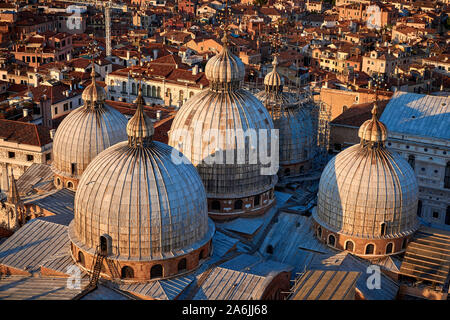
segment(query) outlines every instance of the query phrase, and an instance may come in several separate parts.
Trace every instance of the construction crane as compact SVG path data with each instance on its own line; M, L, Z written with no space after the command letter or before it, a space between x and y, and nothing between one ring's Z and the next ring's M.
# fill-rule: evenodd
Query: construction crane
M120 4L114 3L110 0L106 1L92 0L62 0L62 2L75 3L73 4L88 5L98 7L104 7L105 25L105 32L106 54L107 57L111 56L112 51L111 40L111 9L119 9L123 11L128 9L125 4Z

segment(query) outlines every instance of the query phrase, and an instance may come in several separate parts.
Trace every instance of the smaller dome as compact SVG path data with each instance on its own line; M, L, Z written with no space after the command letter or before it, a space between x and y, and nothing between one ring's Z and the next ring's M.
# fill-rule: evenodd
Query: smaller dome
M242 61L238 57L231 53L228 47L228 41L226 33L222 40L223 44L223 48L221 52L215 56L210 59L207 63L205 68L205 72L207 79L213 83L228 83L239 82L244 80L245 72L245 67Z
M82 94L82 98L85 102L86 104L90 106L94 101L94 106L97 104L103 103L106 99L106 92L104 88L98 84L95 80L95 75L94 66L91 68L93 68L91 73L92 81L84 90Z
M139 91L138 96L135 102L137 105L137 109L134 115L129 121L126 128L127 134L129 138L129 142L134 145L144 145L148 142L151 142L154 131L154 127L151 118L146 115L143 111L143 106L145 102L142 96L142 88L139 84Z
M265 76L264 80L264 84L265 86L269 86L271 88L281 88L284 84L284 80L282 76L278 73L277 69L278 61L276 55L272 63L273 67L273 70Z
M372 118L364 122L361 126L359 130L358 134L364 144L364 142L373 143L384 143L387 138L387 130L384 124L378 120L377 115L378 108L375 102L372 112Z

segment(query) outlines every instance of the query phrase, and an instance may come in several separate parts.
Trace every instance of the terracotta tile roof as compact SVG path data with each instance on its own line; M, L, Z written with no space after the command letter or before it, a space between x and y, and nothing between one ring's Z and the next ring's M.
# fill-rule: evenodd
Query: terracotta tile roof
M367 103L354 105L349 108L331 122L331 124L348 126L357 127L361 126L364 122L372 117L371 111L373 107L374 103ZM378 108L379 110L378 115L380 118L386 106L390 100L383 100L378 102Z
M43 146L47 144L51 143L50 132L49 128L33 124L23 122L7 120L0 120L0 138L10 142L14 142L24 144L36 146Z

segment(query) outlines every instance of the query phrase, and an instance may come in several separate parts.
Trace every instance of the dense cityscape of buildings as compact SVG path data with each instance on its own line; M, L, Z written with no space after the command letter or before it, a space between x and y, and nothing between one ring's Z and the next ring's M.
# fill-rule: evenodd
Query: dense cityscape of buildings
M448 300L450 279L450 8L448 1L282 0L130 0L120 1L82 0L6 0L0 3L0 299L36 299L277 300ZM370 285L374 271L376 288Z

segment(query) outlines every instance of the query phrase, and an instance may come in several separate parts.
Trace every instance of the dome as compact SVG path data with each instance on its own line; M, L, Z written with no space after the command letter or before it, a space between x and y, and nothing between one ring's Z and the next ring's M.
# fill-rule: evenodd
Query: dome
M259 92L255 95L265 106L269 111L272 117L275 128L279 130L279 149L280 157L279 159L280 165L289 167L289 173L301 173L296 171L302 171L310 165L307 162L311 160L313 154L314 132L312 120L308 111L302 108L298 95L283 90L284 79L278 72L276 68L278 63L276 55L273 62L274 68L271 72L267 74L264 80L265 86L265 90ZM297 168L291 166L296 164L302 164Z
M262 163L251 164L248 160L244 163L237 164L237 155L234 159L234 163L228 164L208 163L215 156L220 158L219 151L225 153L239 148L239 143L237 139L227 142L227 135L237 137L248 130L267 130L268 134L273 128L273 123L268 112L257 98L245 90L225 92L215 92L207 89L191 97L179 110L173 121L169 138L169 145L175 147L188 158L197 169L204 182L208 198L246 197L260 193L274 186L276 182L275 177L271 175L260 175L263 167ZM218 133L218 139L201 141L195 137L203 137L205 133L209 135ZM208 147L212 148L217 152L213 155L209 152ZM249 144L245 146L248 159Z
M273 133L274 126L269 113L259 100L249 92L241 88L241 81L244 76L244 68L242 62L230 52L225 42L223 51L208 62L206 71L209 79L213 81L210 87L195 95L186 101L175 116L169 134L169 144L178 150L188 158L197 169L205 187L209 203L214 207L211 201L221 201L221 205L217 204L217 208L231 214L233 210L241 213L247 210L256 213L264 212L263 208L259 211L255 209L255 204L266 206L272 205L274 200L272 190L277 180L276 173L278 169L278 161L274 169L271 163L262 164L262 154L268 154L270 158L270 139L278 139ZM259 152L260 142L263 134L267 134L267 149L264 153ZM249 198L256 196L255 202Z
M278 60L276 55L275 57L272 64L273 66L273 70L266 75L264 79L264 85L269 87L272 88L281 89L284 84L284 79L278 72L277 70Z
M238 83L244 80L245 72L245 67L242 61L237 57L230 52L228 45L227 35L225 34L223 41L223 50L218 54L211 58L207 63L205 69L205 74L207 78L211 83L211 87L213 88L219 83L231 85L239 85L235 83Z
M55 173L59 177L57 181L69 179L72 185L76 185L77 181L88 165L100 152L117 143L127 139L126 131L127 119L118 111L110 106L106 105L102 100L93 100L94 104L86 100L84 106L77 108L67 115L57 128L53 142L53 159L52 166ZM83 93L83 97L87 95L86 90L93 90L94 85L89 85ZM61 188L61 182L56 182L57 186Z
M127 129L129 135L128 140L117 144L101 152L89 165L80 180L74 203L74 219L69 228L69 234L75 247L85 253L93 254L102 236L110 239L110 253L108 258L119 262L120 267L127 266L135 268L135 278L146 279L151 275L150 269L151 263L161 263L165 271L160 275L164 277L174 275L178 267L164 265L164 260L178 263L177 257L185 256L209 244L215 229L213 222L208 219L206 195L202 182L194 166L186 160L180 164L172 161L173 148L165 144L152 140L152 121L144 115L142 104L138 104L138 108ZM185 267L191 270L193 264L189 262ZM144 137L143 132L150 134Z
M361 126L358 132L358 136L360 137L362 141L369 143L383 143L387 138L387 130L384 124L377 119L377 113L378 109L375 103L372 113L372 118L364 122Z
M376 107L374 107L373 118L364 124L368 128L384 128L384 133L380 135L363 135L360 144L348 148L338 154L327 164L320 179L317 210L313 214L314 218L320 225L329 230L346 236L370 239L388 239L405 237L413 233L418 227L417 213L418 191L418 185L414 172L408 163L397 153L391 153L383 146L386 132L385 127L376 117ZM374 141L383 143L365 143L368 138ZM379 123L369 123L373 121Z
M98 84L95 80L95 71L93 66L92 69L91 76L92 80L90 84L84 89L82 94L82 98L85 103L85 104L90 106L92 102L93 103L102 104L106 99L106 92L104 88Z
M142 89L139 83L139 93L137 98L135 102L138 106L137 110L135 114L129 121L126 128L128 137L132 137L136 142L143 144L146 140L151 141L151 137L153 136L154 132L154 127L152 121L143 111L143 106L145 103L142 96Z

